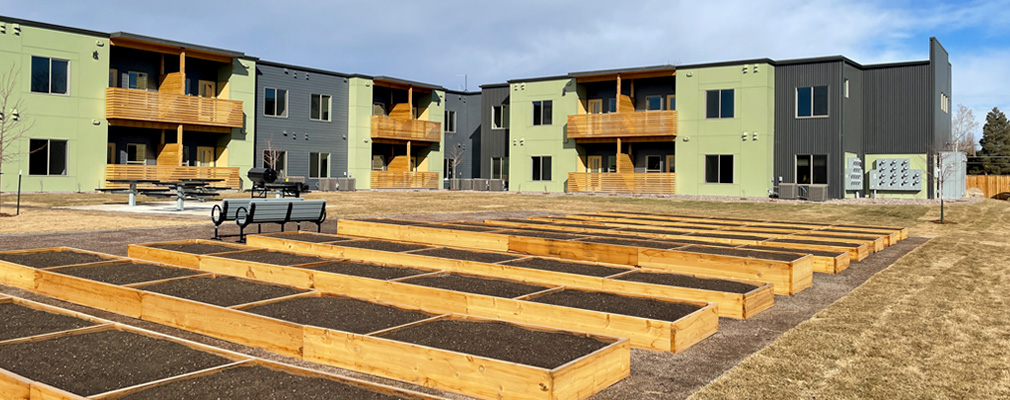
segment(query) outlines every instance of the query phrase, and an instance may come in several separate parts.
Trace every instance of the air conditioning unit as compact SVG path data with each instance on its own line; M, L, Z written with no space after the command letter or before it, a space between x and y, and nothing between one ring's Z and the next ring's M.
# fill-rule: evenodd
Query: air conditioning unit
M336 178L337 191L354 191L356 190L355 186L356 178Z
M489 184L488 179L473 179L473 190L478 191L488 191L489 189Z
M781 183L778 185L779 191L779 198L784 199L794 199L798 198L798 185L793 183Z
M473 190L473 180L469 179L460 179L460 184L459 189L462 190Z
M500 179L492 179L488 181L489 183L489 190L492 191L505 191L505 181Z
M317 187L319 191L328 192L336 191L338 186L337 178L319 178L317 182Z
M808 185L807 200L812 201L822 202L828 200L828 185L818 184L816 185Z

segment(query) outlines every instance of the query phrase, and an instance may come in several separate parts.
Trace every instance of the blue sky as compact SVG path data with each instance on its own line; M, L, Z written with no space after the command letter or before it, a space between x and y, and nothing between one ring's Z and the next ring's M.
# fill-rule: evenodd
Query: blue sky
M249 0L240 2L178 0L157 4L98 1L0 0L0 15L108 32L121 31L234 50L268 60L339 71L392 76L442 85L451 89L463 89L465 74L469 89L514 78L555 75L576 71L663 64L685 64L764 57L779 59L843 55L863 64L928 59L928 38L935 35L951 54L954 85L952 103L969 106L979 121L994 106L1010 110L1010 93L1005 89L1010 65L1010 0L986 1L694 1L648 0L622 3L591 0L530 0L490 2L457 0L411 1L390 0L365 2L288 0L284 1Z

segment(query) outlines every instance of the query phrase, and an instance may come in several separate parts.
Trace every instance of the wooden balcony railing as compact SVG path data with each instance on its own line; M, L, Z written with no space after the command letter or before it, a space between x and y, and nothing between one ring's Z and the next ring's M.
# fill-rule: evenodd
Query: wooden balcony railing
M371 138L435 142L440 142L441 138L441 123L437 122L418 120L399 118L384 116L371 116Z
M630 194L675 194L676 173L568 173L567 191L571 193L580 192Z
M106 118L128 120L234 128L242 128L244 120L241 101L215 99L167 93L159 93L119 88L106 88Z
M106 164L106 179L137 179L169 181L175 181L183 179L224 179L220 182L215 182L210 186L240 189L241 182L238 167L203 167L156 165L140 165ZM106 188L121 188L129 185L113 184L106 182Z
M677 110L667 111L628 112L620 113L568 115L568 138L581 139L604 138L665 137L674 138L677 134Z
M390 171L371 171L371 189L438 189L440 183L437 172L412 172Z

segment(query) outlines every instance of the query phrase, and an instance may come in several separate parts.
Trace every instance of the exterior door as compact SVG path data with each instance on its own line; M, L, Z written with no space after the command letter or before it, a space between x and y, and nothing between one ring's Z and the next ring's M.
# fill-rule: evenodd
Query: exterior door
M592 99L588 101L588 114L602 114L602 99Z
M211 81L199 80L199 97L212 98L216 98L217 94L216 87L217 86L216 82Z
M196 165L200 167L215 167L215 148L211 147L199 146L197 149L197 161Z
M588 172L593 173L599 173L603 172L602 167L602 156L588 156Z
M675 155L667 155L666 158L666 171L664 172L671 173L675 173Z

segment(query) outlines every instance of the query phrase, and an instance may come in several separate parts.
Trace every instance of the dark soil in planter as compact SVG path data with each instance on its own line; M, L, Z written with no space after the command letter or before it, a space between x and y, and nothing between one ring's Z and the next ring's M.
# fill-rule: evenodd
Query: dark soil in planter
M763 250L785 252L790 252L806 254L810 254L816 256L829 257L834 258L847 253L826 251L821 250L799 249L771 246L751 245L741 247L739 248L746 249Z
M361 240L359 241L349 241L335 244L339 246L358 248L392 252L404 252L428 248L431 246L395 242L380 240Z
M424 286L499 297L514 298L548 289L549 287L526 284L504 280L474 277L456 274L440 274L407 279L400 282Z
M145 245L148 247L156 248L173 251L191 254L196 254L200 255L218 253L239 251L244 250L243 248L207 243L183 243L179 244L161 244Z
M503 264L518 267L567 273L600 277L610 276L631 270L632 269L616 268L592 264L571 262L544 258L535 257L527 259L508 262Z
M501 322L480 322L457 320L440 320L413 326L387 333L381 336L390 339L511 362L551 369L558 367L609 345L595 339L561 332L536 331Z
M413 254L444 258L487 263L493 263L517 259L521 257L505 254L473 251L447 248L438 248L411 253Z
M243 311L301 324L361 334L369 333L433 317L432 315L348 298L325 296L323 297L304 297L271 303L246 309Z
M47 312L13 303L0 303L0 341L27 337L56 332L81 328L94 325L88 321L69 316ZM0 353L4 348L0 347Z
M319 234L299 232L290 232L286 233L274 234L269 237L306 242L317 243L322 243L340 241L349 240L348 238Z
M679 232L666 229L639 228L620 228L615 231L618 232L625 232L648 233L653 234L676 235L684 235L686 232ZM686 229L684 228L676 228L679 229Z
M304 376L282 372L259 366L231 368L214 374L174 382L152 388L120 398L119 400L153 400L176 399L194 400L249 399L294 400L320 400L333 399L362 400L398 400L407 398L380 393L350 384L327 379Z
M184 279L160 283L139 287L139 289L226 307L296 294L302 291L291 288L241 280L230 277L198 277L200 278Z
M773 252L750 250L737 248L721 247L695 246L690 246L678 250L681 251L706 254L720 255L768 260L783 261L787 262L796 260L805 256L805 253L791 252Z
M587 242L636 247L659 249L669 249L686 246L686 245L674 242L669 242L653 241L637 239L620 239L616 238L602 237L603 238L580 239L579 241Z
M0 368L6 369L32 380L39 381L84 396L92 395L222 365L232 361L211 354L195 350L180 344L132 333L110 330L41 341L0 346Z
M814 232L821 232L844 233L861 234L873 236L884 236L888 234L883 233L864 230L852 229L827 228L829 229L821 229Z
M458 230L476 232L485 232L503 229L502 227L486 226L471 225L461 224L431 224L422 226L426 227L444 229Z
M773 239L766 241L771 243L778 242L786 243L805 244L815 245L830 246L839 247L856 248L860 246L859 244L843 242L822 241L816 240L793 239L787 238L782 238L778 239Z
M302 255L291 253L277 251L261 250L255 250L255 251L222 255L220 257L224 258L269 264L287 266L323 262L330 260L318 257Z
M741 294L747 293L759 287L757 286L739 282L718 279L700 278L686 275L638 271L612 279L647 283L677 287L682 287Z
M732 234L709 232L699 233L688 234L685 236L695 236L708 237L730 239L761 241L769 239L769 237L765 236L742 234Z
M181 277L195 275L201 273L200 271L177 268L172 268L144 263L126 261L102 266L90 266L70 267L52 271L57 273L118 285L122 285Z
M385 280L400 278L432 272L413 268L385 266L381 265L349 261L336 261L330 263L309 267L309 269L320 271Z
M92 254L69 251L47 251L40 252L13 254L0 254L0 261L4 261L16 264L37 268L43 268L108 261L111 259Z
M644 318L665 321L676 321L700 309L701 308L690 304L660 301L646 298L622 296L614 294L583 291L568 289L551 293L531 299L531 301L562 306Z
M518 230L509 230L496 232L494 233L498 234L529 237L564 240L569 240L587 236L587 235L572 234L568 233L563 233L552 231L533 229L524 229Z
M874 241L878 239L882 236L861 235L851 236L853 235L821 234L822 233L815 234L799 233L798 236L812 238L823 238L834 239L851 240Z

